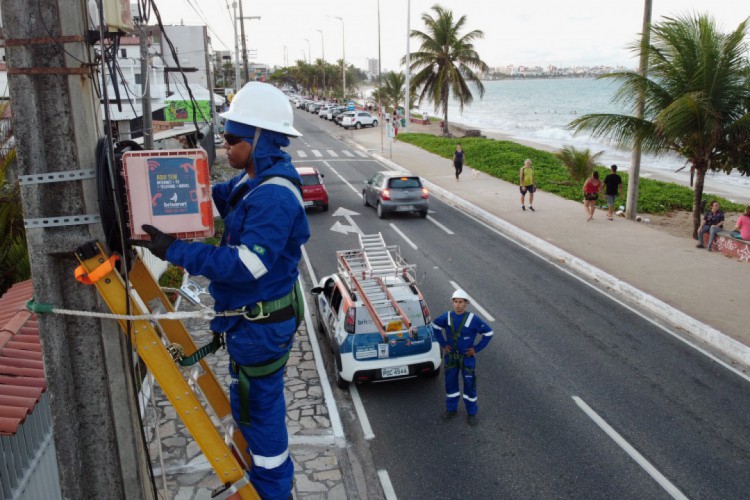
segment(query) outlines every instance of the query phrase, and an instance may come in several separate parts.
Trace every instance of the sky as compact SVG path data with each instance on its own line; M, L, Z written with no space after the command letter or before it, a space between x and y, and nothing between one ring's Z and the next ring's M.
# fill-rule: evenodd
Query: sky
M476 49L482 59L491 67L511 65L546 66L604 65L637 68L637 61L627 46L638 39L643 20L644 0L524 0L511 2L503 0L411 0L410 29L421 29L424 25L420 18L436 4L453 11L456 18L465 14L467 30L482 30L485 37L476 43ZM341 59L345 41L346 61L365 70L369 59L378 57L378 37L382 57L382 71L399 69L401 57L407 53L407 0L247 0L243 0L243 16L260 16L261 20L245 20L247 47L257 50L255 61L272 65L285 65L285 50L290 65L311 54L313 60L323 57L332 62ZM155 0L164 24L208 25L214 50L235 50L231 11L232 0ZM666 16L676 16L694 12L711 14L726 32L733 30L750 12L750 3L739 0L653 0L652 23ZM410 51L419 49L416 40L410 42ZM335 16L343 18L345 40L342 41L342 23ZM380 8L380 38L378 34L378 1Z

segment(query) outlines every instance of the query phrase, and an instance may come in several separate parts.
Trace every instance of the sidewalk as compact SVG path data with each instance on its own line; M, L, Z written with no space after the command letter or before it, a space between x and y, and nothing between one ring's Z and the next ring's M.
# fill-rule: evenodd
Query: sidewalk
M285 380L285 396L287 404L287 427L289 435L290 451L295 468L293 497L297 499L343 500L361 497L347 454L343 437L335 436L308 333L308 323L304 320L298 330L287 366ZM157 386L154 394L155 408L149 400L144 423L157 490L164 500L193 500L210 499L212 490L219 486L219 481L202 453L160 388ZM229 356L224 348L205 358L221 383L227 388L231 379L228 373ZM197 345L204 345L211 340L208 322L194 318L185 322ZM213 300L207 295L202 295L203 304L211 306ZM155 436L154 425L158 416L160 440ZM208 283L203 278L193 278L205 287ZM187 305L180 310L193 310L198 308ZM165 480L162 470L166 470L166 492L163 485ZM377 497L377 493L371 492L367 496ZM158 447L161 440L161 453Z
M518 186L481 173L477 179L471 175L471 168L465 168L460 181L456 182L451 161L402 142L395 142L392 147L392 163L421 176L433 193L462 208L499 226L504 233L527 245L622 296L625 302L635 303L702 343L708 343L745 369L750 365L750 311L746 297L750 284L750 263L734 261L722 255L695 248L696 241L687 236L677 237L647 225L616 217L614 221L607 221L605 210L598 210L592 222L587 222L582 203L568 200L541 191L535 192L534 212L521 210ZM384 139L384 154L379 156L381 136L379 127L342 133L335 130L331 133L352 145L369 151L387 164L389 153L388 138ZM536 177L544 177L544 167L536 166ZM471 151L466 151L467 167L471 167Z

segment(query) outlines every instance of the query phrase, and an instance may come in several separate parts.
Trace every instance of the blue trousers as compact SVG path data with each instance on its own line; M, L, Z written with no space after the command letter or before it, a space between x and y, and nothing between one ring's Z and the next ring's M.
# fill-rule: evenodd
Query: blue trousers
M240 398L237 374L232 369L230 364L230 372L232 379L230 386L230 401L233 416L248 444L248 450L253 459L253 464L247 476L262 499L286 499L290 497L294 471L294 467L289 454L286 421L286 405L284 395L284 378L285 368L265 377L250 379L249 403L250 417L250 425L240 424ZM244 366L278 358L291 347L295 330L295 323L293 319L283 323L263 325L254 324L244 320L227 333L227 348L233 360Z
M463 367L457 366L452 366L455 362L449 353L444 357L445 369L446 411L457 411L458 404L461 394L458 377L460 371L463 379L463 397L468 415L476 415L478 411L475 366L476 368L476 357L463 357Z

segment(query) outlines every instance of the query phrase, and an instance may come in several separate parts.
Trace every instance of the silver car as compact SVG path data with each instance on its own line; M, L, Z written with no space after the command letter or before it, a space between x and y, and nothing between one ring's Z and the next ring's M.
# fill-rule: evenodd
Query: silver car
M428 190L423 186L419 177L391 171L378 172L372 177L364 181L364 187L362 193L364 206L372 206L376 208L378 217L382 219L392 212L417 212L422 219L427 216L429 206L428 202L429 196Z

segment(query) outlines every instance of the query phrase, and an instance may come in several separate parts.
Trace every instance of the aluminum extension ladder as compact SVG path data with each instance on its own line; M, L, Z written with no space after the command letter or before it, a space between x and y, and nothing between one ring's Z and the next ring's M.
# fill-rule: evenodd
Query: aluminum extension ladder
M260 498L247 478L246 471L251 463L251 458L247 453L247 444L239 429L234 423L228 398L208 364L203 360L188 369L179 366L165 343L170 345L179 344L186 353L192 354L198 349L181 320L159 320L158 325L165 338L161 337L151 320L133 320L128 327L126 320L118 320L124 333L130 331L130 341L152 374L221 481L223 486L212 498L225 499L235 494L242 499L256 499ZM171 303L162 291L156 280L140 258L136 255L132 270L127 274L130 282L130 315L139 315L161 309L169 312L174 311ZM120 274L114 268L93 283L113 314L126 314L128 298L125 283ZM91 242L78 248L75 253L86 273L91 274L110 259L99 242ZM223 429L223 436L201 404L201 394Z
M381 233L371 235L359 234L360 250L338 252L340 273L347 278L360 297L371 316L379 332L384 339L389 332L408 330L411 325L410 321L391 293L384 279L390 276L395 277L404 274L409 267L399 265L393 257L391 250L387 247Z

